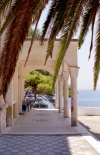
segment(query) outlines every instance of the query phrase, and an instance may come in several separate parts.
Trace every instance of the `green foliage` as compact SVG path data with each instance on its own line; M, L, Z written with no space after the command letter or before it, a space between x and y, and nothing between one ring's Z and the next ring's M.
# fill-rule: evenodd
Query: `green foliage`
M53 92L51 87L52 86L47 83L40 83L39 85L38 83L37 89L39 93L40 91L40 93L49 95L50 93L50 95L54 93Z
M49 72L44 70L38 69L37 72L38 70L41 74L45 75L52 76L50 72L49 74Z
M68 96L71 97L71 87L72 86L68 85Z
M35 38L38 39L40 39L41 35L41 31L38 29L37 29L35 34ZM28 32L28 38L32 38L33 32L34 34L34 28L33 30L31 26Z
M32 87L28 86L30 87L28 87L24 90L26 91L29 92L27 91L32 91Z
M28 38L32 38L32 37L34 30L32 28L31 26L28 32Z
M41 74L39 72L35 71L34 70L33 74L28 74L25 79L25 87L29 86L34 88L38 86L37 85L41 82L42 78L41 80Z
M50 95L52 95L54 94L54 91L52 89L52 78L50 74L50 76L48 75L44 75L42 74L38 71L34 71L32 72L26 76L25 81L25 90L32 90L34 94Z

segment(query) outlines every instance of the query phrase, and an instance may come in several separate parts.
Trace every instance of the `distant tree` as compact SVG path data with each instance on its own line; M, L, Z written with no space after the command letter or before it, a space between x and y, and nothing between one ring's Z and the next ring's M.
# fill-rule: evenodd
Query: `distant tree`
M68 96L71 97L71 87L72 86L68 85Z
M32 28L31 26L28 32L28 38L32 38L32 37L34 30Z
M32 37L34 30L31 26L28 32L28 38L32 38ZM38 28L36 31L35 38L38 39L41 37L41 32Z
M46 75L52 76L51 73L48 72L48 71L40 69L36 70L39 71L41 74Z
M34 71L32 72L26 76L25 81L25 90L32 90L33 94L34 92L35 102L37 98L37 94L40 95L44 100L44 95L51 96L55 93L54 92L52 89L52 77L50 76L41 74L39 71Z

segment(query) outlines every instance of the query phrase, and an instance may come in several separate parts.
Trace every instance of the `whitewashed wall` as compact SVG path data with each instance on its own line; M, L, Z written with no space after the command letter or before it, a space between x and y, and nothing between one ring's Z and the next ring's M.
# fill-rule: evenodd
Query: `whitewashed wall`
M100 107L78 107L78 116L87 116L91 115L96 116L100 116Z

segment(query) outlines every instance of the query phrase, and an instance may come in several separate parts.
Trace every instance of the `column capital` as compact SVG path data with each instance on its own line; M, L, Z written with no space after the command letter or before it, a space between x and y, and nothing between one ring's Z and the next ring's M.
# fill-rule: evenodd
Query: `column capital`
M69 70L71 78L76 77L78 77L78 72L80 67L69 67Z
M68 80L69 78L69 72L67 71L65 72L63 72L63 78L64 80Z

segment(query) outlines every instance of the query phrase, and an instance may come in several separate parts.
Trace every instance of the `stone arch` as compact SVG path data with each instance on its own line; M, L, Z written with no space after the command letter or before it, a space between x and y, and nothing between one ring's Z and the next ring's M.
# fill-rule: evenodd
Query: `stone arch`
M50 71L43 69L45 68L36 68L33 70L30 68L31 69L25 72L25 77L32 71L39 70L37 69L48 71L52 76L52 72L49 70Z
M8 105L14 106L13 105L13 100L15 101L16 117L18 117L18 113L22 111L22 105L24 84L24 79L27 74L32 71L37 69L41 69L46 70L52 74L54 73L54 68L57 56L59 49L59 40L55 40L52 58L52 60L49 56L49 58L46 65L44 66L46 52L48 44L47 40L45 41L43 46L39 46L39 40L35 40L26 66L24 69L24 64L27 56L27 52L29 48L30 42L30 40L26 40L23 46L21 53L20 53L18 61L13 79L11 83L11 88L15 87L14 88L14 92L13 93L13 89L9 89L10 91L9 90L7 101ZM77 124L77 93L76 95L77 89L77 82L78 72L79 66L78 68L77 53L77 39L76 41L75 39L71 41L69 46L67 50L61 66L57 82L56 83L57 87L56 92L58 97L56 99L58 108L60 109L60 106L62 95L61 93L62 89L61 83L64 82L65 89L64 87L65 94L64 98L65 98L64 104L66 104L65 107L66 109L67 105L67 101L68 97L66 94L68 93L67 87L68 89L68 78L70 73L71 83L71 88L73 93L72 98L71 107L72 105L71 120L71 125L76 126ZM67 117L65 109L64 110L65 114L64 117ZM13 95L14 93L14 97Z

